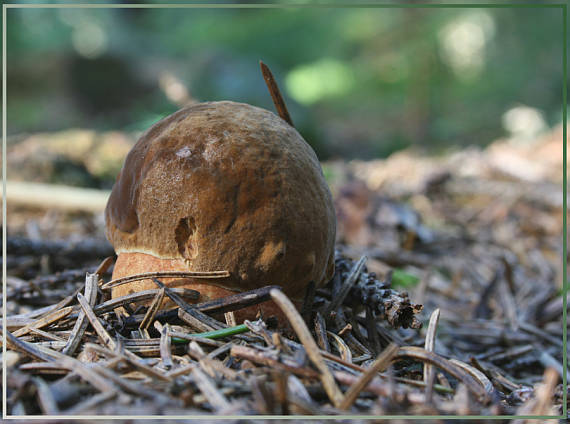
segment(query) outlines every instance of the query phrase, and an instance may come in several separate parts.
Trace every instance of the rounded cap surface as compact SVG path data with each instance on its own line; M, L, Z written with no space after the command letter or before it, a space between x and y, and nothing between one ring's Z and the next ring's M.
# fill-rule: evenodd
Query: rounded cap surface
M245 104L223 101L196 104L183 109L161 120L144 133L129 153L110 196L105 213L107 237L119 255L124 252L146 253L162 259L182 259L191 271L228 270L231 277L221 280L210 280L212 284L239 291L249 290L271 284L281 285L286 293L295 300L303 297L308 282L313 281L319 286L327 282L334 274L334 247L336 224L332 197L315 153L294 128L269 111Z

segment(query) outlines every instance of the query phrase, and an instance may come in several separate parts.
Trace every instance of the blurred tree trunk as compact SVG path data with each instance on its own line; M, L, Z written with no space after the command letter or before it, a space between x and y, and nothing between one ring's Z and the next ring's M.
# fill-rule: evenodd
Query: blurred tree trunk
M412 144L420 146L429 138L430 130L430 124L432 116L431 109L431 81L433 77L433 61L435 49L433 39L422 37L420 33L422 28L421 22L426 19L426 11L422 9L409 8L404 10L404 17L405 27L410 28L406 33L406 44L410 45L412 49L410 68L411 69L405 110L407 126L402 130Z

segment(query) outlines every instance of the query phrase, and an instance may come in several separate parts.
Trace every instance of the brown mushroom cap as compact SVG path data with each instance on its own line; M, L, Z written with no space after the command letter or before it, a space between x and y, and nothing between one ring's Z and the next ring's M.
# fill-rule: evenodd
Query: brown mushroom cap
M113 189L105 211L107 237L119 255L138 252L163 260L177 260L193 271L228 270L231 277L219 280L207 280L208 284L238 292L273 284L282 286L285 293L295 300L301 299L309 282L314 281L318 287L327 282L334 274L334 246L336 226L332 197L315 153L294 128L269 111L246 104L225 101L196 104L183 109L161 120L144 133L129 153Z

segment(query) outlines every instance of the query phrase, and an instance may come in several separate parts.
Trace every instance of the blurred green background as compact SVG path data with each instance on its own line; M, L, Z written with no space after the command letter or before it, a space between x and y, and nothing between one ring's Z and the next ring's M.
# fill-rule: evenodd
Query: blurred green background
M257 63L261 59L271 68L280 85L296 127L323 159L378 158L410 145L436 152L451 146L482 145L516 132L534 136L561 122L562 84L562 13L560 9L479 9L286 8L278 9L9 9L7 15L8 135L58 131L71 128L130 131L143 130L161 118L177 110L188 101L234 100L274 110Z

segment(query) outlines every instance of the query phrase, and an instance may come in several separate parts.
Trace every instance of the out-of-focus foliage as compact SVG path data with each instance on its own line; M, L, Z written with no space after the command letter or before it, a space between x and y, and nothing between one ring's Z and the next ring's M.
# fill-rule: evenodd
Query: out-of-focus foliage
M381 8L157 9L66 9L9 9L7 14L8 134L61 130L74 127L101 130L142 130L189 101L234 100L274 110L257 64L260 59L269 65L280 84L297 128L324 159L334 157L379 157L410 145L439 148L451 145L484 144L508 133L532 136L561 121L562 65L562 18L560 9L385 9Z

